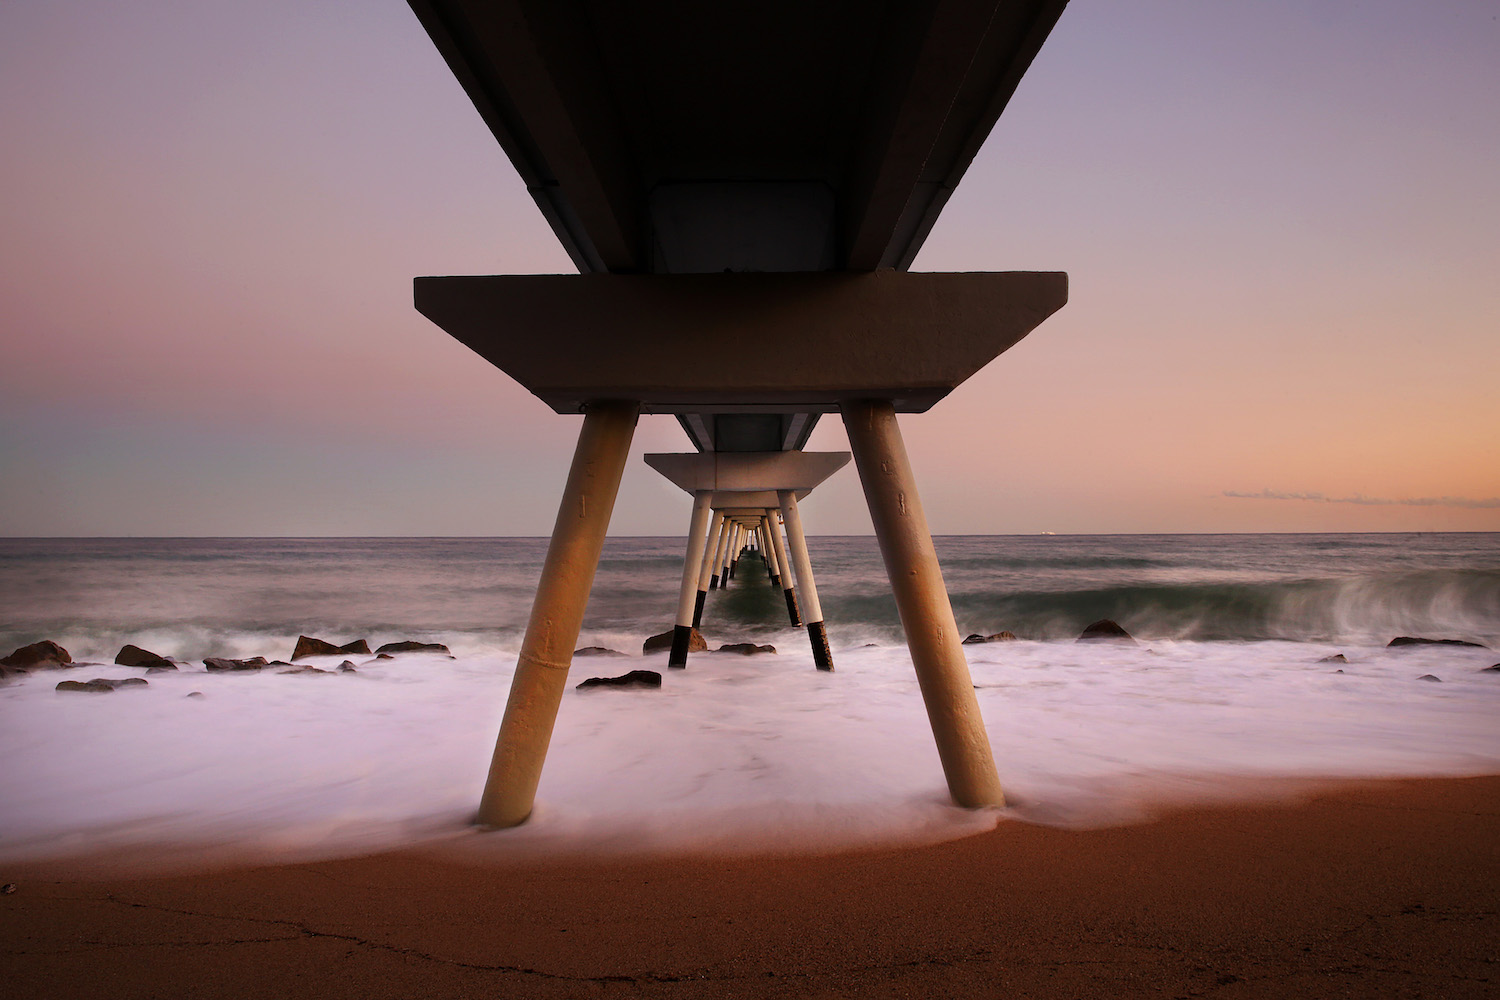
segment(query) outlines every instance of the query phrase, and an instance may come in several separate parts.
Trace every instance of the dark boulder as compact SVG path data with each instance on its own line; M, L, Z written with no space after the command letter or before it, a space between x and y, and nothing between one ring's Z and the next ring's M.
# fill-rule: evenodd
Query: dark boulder
M643 643L643 654L647 654L657 650L670 650L674 636L674 629L652 636ZM708 651L708 644L696 628L692 628L688 648L689 652Z
M384 653L380 653L375 656L375 660L392 660L396 658L392 654Z
M277 671L278 675L309 675L313 674L324 675L333 673L333 671L318 668L308 665L292 665L288 664L288 669L285 669Z
M605 687L655 689L661 687L662 679L660 672L650 670L638 669L616 677L600 677L590 678L576 685L577 690Z
M1488 648L1479 643L1469 641L1453 639L1435 639L1419 637L1401 636L1393 639L1388 643L1388 647L1420 646L1425 645L1441 645L1480 648Z
M1134 642L1133 638L1126 630L1113 620L1102 619L1087 626L1080 635L1077 641L1109 641Z
M1340 653L1337 653L1321 658L1316 662L1321 663L1347 663L1348 661L1344 654Z
M738 653L744 655L750 655L762 653L776 653L775 647L768 644L762 645L746 642L721 645L717 651L722 652Z
M177 669L177 664L165 657L132 644L126 644L119 652L114 662L118 665L146 668Z
M337 671L339 673L357 673L355 665L352 661L346 660L338 664Z
M1500 663L1498 663L1489 667L1483 668L1478 672L1489 672L1500 673Z
M1441 682L1441 678L1431 674L1425 674L1418 677L1417 679L1422 681L1437 682Z
M623 657L628 654L604 647L596 646L577 648L572 655L576 657L601 656L614 657Z
M203 664L209 671L218 672L241 671L256 671L270 665L264 657L257 657L242 659L212 657L203 659Z
M149 683L146 679L137 677L118 679L95 678L86 682L72 681L63 681L56 686L55 691L78 691L94 693L108 693L123 687L140 686L145 686Z
M23 670L56 668L71 665L73 661L68 651L56 643L49 640L43 640L17 649L7 656L0 660L0 666L18 668Z
M370 655L371 651L366 640L360 639L341 646L336 645L317 638L301 635L298 639L293 653L290 658L292 661L311 656L332 655Z
M451 656L448 646L440 643L425 643L408 640L398 642L383 644L375 650L377 654L383 653L387 654L415 652L422 653L439 653ZM354 650L341 650L341 652L358 652ZM369 653L368 648L362 652Z
M985 643L1017 640L1017 636L1013 633L1007 630L996 633L987 635L971 634L963 640L963 644L981 644Z

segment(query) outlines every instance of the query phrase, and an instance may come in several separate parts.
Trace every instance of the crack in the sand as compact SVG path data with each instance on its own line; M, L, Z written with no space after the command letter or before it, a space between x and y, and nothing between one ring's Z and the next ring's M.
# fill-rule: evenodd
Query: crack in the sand
M293 941L298 936L310 939L326 939L346 942L369 949L460 968L524 975L553 980L587 983L673 983L739 977L711 977L706 973L675 975L646 974L638 975L619 974L590 976L559 973L516 965L469 962L365 938L358 935L316 929L296 920L201 912L121 899L112 894L105 897L105 901L124 907L197 918L244 922L288 929L296 934L283 937L232 939L217 941L181 941L110 944L88 942L92 947L76 948L53 952L7 952L12 955L64 954L111 949L166 947L208 947Z

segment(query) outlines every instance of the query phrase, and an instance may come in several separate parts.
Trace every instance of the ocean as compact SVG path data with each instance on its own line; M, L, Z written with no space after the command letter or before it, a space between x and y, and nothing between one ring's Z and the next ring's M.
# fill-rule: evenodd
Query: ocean
M1282 794L1324 779L1496 773L1500 756L1500 640L1500 534L1453 534L954 536L935 539L960 631L1019 638L965 647L1010 808L972 812L951 807L874 538L817 536L808 541L837 670L821 674L758 563L744 561L729 588L709 594L702 631L712 647L741 640L775 645L775 655L694 654L686 671L665 671L665 652L642 657L641 641L672 626L684 539L618 537L607 542L579 643L630 655L576 659L572 681L646 666L666 674L661 691L570 691L564 699L533 819L515 832L469 833L547 540L526 538L228 539L0 539L0 651L52 638L89 666L25 675L0 689L0 861L111 850L156 851L162 857L317 857L478 835L494 852L818 850L959 836L1016 817L1071 826L1130 821L1171 804ZM355 674L207 673L204 656L288 658L300 633L334 641L442 641L454 656L353 657ZM58 680L148 675L111 663L125 642L185 661L180 671L150 674L148 686L99 695L55 692ZM1075 643L1081 628L1100 617L1120 622L1135 643ZM1480 643L1388 648L1401 635Z

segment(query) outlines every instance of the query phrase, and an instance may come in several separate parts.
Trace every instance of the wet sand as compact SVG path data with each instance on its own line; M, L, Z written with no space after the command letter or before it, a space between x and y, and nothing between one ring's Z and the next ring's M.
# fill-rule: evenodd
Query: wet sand
M18 997L350 997L1191 997L1500 997L1500 777L1344 784L1295 802L1179 810L1136 826L1080 831L1006 821L994 832L940 845L814 857L600 860L545 864L482 860L473 852L427 849L336 861L145 878L124 876L84 863L0 869L17 890L0 898L5 994Z

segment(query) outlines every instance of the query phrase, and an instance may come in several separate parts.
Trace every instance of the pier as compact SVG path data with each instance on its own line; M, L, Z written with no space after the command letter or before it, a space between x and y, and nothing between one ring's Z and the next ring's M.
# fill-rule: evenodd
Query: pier
M741 545L755 546L784 590L790 619L804 623L818 669L834 667L797 503L849 457L810 483L789 475L828 460L803 450L820 417L837 413L846 428L952 797L963 806L999 805L1004 799L896 415L926 411L1066 304L1067 275L1053 272L910 273L917 251L1065 6L1065 0L727 7L673 2L618 6L567 0L411 0L411 6L573 260L580 274L418 277L414 303L423 314L561 414L583 414L583 423L478 814L484 826L515 826L530 814L589 592L637 420L642 413L675 415L696 453L647 458L693 497L669 663L686 667L686 639L702 617L705 594L732 579Z

